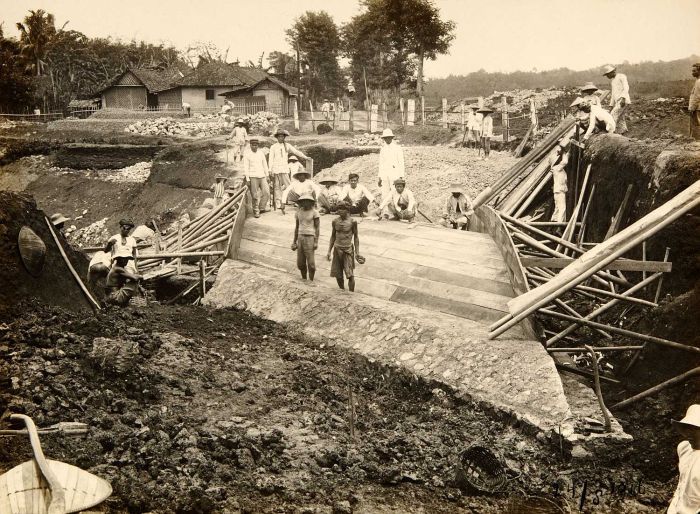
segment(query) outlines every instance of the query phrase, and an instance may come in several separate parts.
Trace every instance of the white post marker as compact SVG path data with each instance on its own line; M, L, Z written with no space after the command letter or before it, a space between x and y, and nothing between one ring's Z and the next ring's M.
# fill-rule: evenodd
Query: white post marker
M408 99L407 102L407 125L410 126L414 126L415 120L415 100L413 99Z
M442 102L442 124L443 128L448 128L447 115L447 99L443 97Z

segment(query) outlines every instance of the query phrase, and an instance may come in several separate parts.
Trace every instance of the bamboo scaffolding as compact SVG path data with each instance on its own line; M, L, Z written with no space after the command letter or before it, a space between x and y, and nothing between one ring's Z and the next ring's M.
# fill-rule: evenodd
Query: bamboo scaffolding
M574 223L578 221L578 217L585 193L591 169L591 164L589 164L586 169L586 170L578 199L566 228L565 229L561 239L568 241L572 240L574 233L575 226ZM556 249L558 251L563 251L566 256L566 252L562 246L563 245L558 245Z
M700 367L696 367L680 375L659 384L640 393L618 403L612 406L612 409L620 408L624 408L640 400L658 392L666 388L683 382L694 376L700 376Z
M622 300L641 305L652 307L657 307L658 303L653 302L639 298L616 293L609 291L582 285L578 285L573 288L573 290L592 293L589 297L596 298L599 296L605 296ZM536 275L530 275L529 278L539 282L545 282L550 279Z
M526 317L555 298L592 276L607 265L685 214L700 205L700 181L697 181L675 197L614 236L585 253L581 257L559 273L556 278L508 302L509 313L493 325L489 337L494 338L516 325Z
M600 385L600 377L598 367L598 363L596 354L591 346L586 345L585 348L589 353L592 359L592 364L594 379L594 388L599 405L605 421L605 428L606 432L611 432L611 421L610 416L604 402Z
M580 319L585 318L581 314L557 297L554 301L556 305L557 305L564 310L568 312L573 316ZM612 336L608 333L601 329L593 329L607 339L612 339Z
M582 376L592 378L595 376L592 372L576 368L560 363L555 363L555 366L558 370L568 372ZM606 376L599 376L599 380L614 384L620 384L620 381Z
M631 345L626 346L622 346L616 347L617 346L603 347L593 347L594 351L601 352L624 351L639 350L644 347L641 345ZM586 348L582 347L573 347L569 348L547 348L546 351L550 353L568 353L587 352Z
M665 339L647 335L593 321L580 319L575 317L547 309L539 309L538 313L556 318L574 322L575 321L587 326L594 328L600 328L621 335L677 349L700 354L700 349Z

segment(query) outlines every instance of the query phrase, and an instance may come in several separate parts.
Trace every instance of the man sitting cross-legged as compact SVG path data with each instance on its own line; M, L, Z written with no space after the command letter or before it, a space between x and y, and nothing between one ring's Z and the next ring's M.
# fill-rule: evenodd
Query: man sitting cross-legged
M317 202L319 197L320 187L310 179L310 173L301 167L293 175L293 180L289 186L283 191L281 201L280 209L282 214L285 214L286 203L296 203L299 198L303 195L308 194Z
M321 183L320 192L318 197L318 201L320 208L320 214L336 213L337 204L342 200L341 194L342 190L338 185L338 180L331 177L327 177L319 180L320 185Z
M415 219L417 211L417 207L414 195L410 189L406 188L406 181L403 179L398 179L394 181L394 189L383 200L379 208L381 214L381 218L405 221L411 222Z
M343 188L340 195L341 199L347 204L350 214L359 214L362 216L367 213L369 204L375 200L374 195L363 185L359 183L359 174L351 173L348 178L349 182Z
M474 211L472 206L472 202L464 192L463 188L458 184L452 184L450 188L451 195L447 200L443 214L443 225L450 226L454 229L460 228L462 230L467 230L469 225L470 218Z

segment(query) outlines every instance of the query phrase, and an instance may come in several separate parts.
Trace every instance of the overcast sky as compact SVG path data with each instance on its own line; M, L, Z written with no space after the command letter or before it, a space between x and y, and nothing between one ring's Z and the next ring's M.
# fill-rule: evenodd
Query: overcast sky
M449 54L426 64L426 77L442 77L452 74L465 74L482 68L488 71L542 70L561 67L584 69L612 62L677 59L700 53L700 0L436 0L444 18L456 21L456 37ZM289 51L284 32L305 10L327 10L339 24L347 21L359 10L356 0L232 0L217 2L198 0L0 0L0 20L7 35L17 35L15 23L22 20L29 9L43 9L55 15L58 27L68 20L68 27L91 36L110 36L125 40L136 39L155 43L166 42L183 49L194 41L211 41L222 49L229 48L228 60L257 60L261 52L277 50Z

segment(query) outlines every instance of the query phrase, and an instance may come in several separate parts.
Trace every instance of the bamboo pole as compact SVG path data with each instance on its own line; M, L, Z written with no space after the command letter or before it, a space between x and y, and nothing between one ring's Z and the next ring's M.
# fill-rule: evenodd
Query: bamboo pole
M206 291L206 276L205 271L206 265L204 259L200 259L199 264L199 272L200 286L201 298L204 298Z
M658 304L661 292L661 290L663 282L663 276L662 276L657 284L657 288L655 293L654 302L656 304ZM667 262L668 259L670 254L670 248L666 247L664 258L664 262Z
M309 99L310 114L312 129L313 132L316 132L316 127L314 117L313 105L311 99Z
M615 215L611 221L611 224L603 240L607 240L618 232L620 224L628 203L630 199L633 186L632 184L629 184L626 191L625 195Z
M421 96L421 123L424 127L425 123L425 103L424 96Z
M45 221L56 245L64 261L70 272L91 306L96 312L102 309L92 296L84 284L70 261L61 244L59 239L54 230L53 226L48 218L45 217Z
M593 184L591 188L583 215L580 224L580 228L577 235L576 244L579 248L582 242L586 226L586 223L590 209L591 203L595 192L596 184ZM574 227L575 230L575 224Z
M641 345L637 346L636 345L632 346L620 346L598 347L594 347L594 350L598 352L603 352L640 350L645 347ZM549 353L566 353L587 352L586 348L581 348L572 347L568 348L548 348L545 350Z
M558 298L554 299L555 304L564 310L568 312L573 316L579 319L583 319L583 316L578 312L567 304ZM612 339L612 336L603 330L599 329L593 329L607 339Z
M554 366L559 370L568 372L582 376L593 378L594 377L593 373L588 371L568 366L557 362ZM619 384L620 381L609 377L603 376L599 376L599 380L614 384Z
M595 352L591 346L585 345L586 350L588 351L592 359L592 365L594 377L594 388L599 405L605 421L605 428L606 432L610 432L612 430L610 417L604 402L600 385L600 377L598 367L598 361Z
M190 252L190 251L177 252L157 254L157 255L152 254L148 254L140 256L139 255L139 259L148 260L176 259L197 257L212 256L222 255L226 252L222 251L203 251L199 252L195 251Z
M193 290L199 286L200 282L201 281L197 280L190 286L186 289L177 294L176 296L169 300L164 303L167 305L171 305L180 298L187 295ZM218 267L214 267L206 272L205 279L209 277ZM199 272L199 270L196 271Z
M612 406L612 409L620 408L624 408L636 402L660 391L666 388L683 382L692 377L700 375L700 367L696 367L682 374L663 382L640 393L618 403Z
M560 295L592 276L615 259L625 254L629 250L696 207L700 206L700 180L696 182L675 197L614 236L585 253L579 259L560 271L555 279L508 302L510 314L497 331L489 334L490 338L496 337L521 321L530 314Z
M547 309L539 309L537 313L565 320L579 323L594 328L601 328L614 333L632 338L641 340L677 349L700 354L700 349L665 339L638 333L629 330L607 325L589 320L579 319L575 317Z
M514 215L516 217L520 217L524 214L527 209L535 200L545 186L548 185L549 181L552 180L552 175L549 173L545 173L539 183L534 189L530 195L524 200ZM566 226L565 222L562 226Z
M578 285L573 288L574 291L587 292L594 294L592 295L586 295L592 298L596 298L596 296L605 296L622 300L650 307L658 307L657 303L642 299L625 295L627 291L620 294L605 290L582 285ZM534 280L539 282L548 281L550 278L541 277L536 275L531 275L527 278L531 278Z
M565 229L561 239L571 241L574 231L574 223L578 221L578 217L585 193L592 165L590 163L586 169L580 193L575 207L570 218L569 223ZM561 251L561 245L557 245L557 251ZM562 252L566 255L566 251Z

